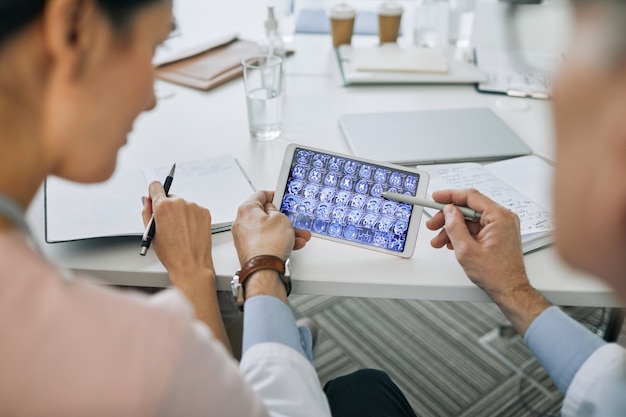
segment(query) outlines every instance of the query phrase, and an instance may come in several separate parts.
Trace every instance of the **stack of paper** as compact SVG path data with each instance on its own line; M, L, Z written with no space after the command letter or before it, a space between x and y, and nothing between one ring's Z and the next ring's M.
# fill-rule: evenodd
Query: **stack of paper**
M475 59L477 64L487 75L487 80L478 84L477 89L482 92L502 93L514 96L548 99L552 92L553 79L559 67L563 62L564 58L563 54L536 51L520 50L512 50L481 48L475 48Z
M374 71L397 72L434 73L446 73L448 70L446 59L443 53L440 49L428 48L401 48L394 44L386 44L378 47L358 49L354 49L352 55L352 65L356 71Z
M367 48L355 48L350 45L342 45L336 49L337 62L344 85L375 84L415 84L434 83L441 84L476 83L486 80L485 74L474 65L466 62L457 61L439 49L411 48L404 48L394 44L386 44Z
M229 33L218 36L204 39L199 39L191 37L179 36L170 38L157 48L153 60L153 65L156 67L163 65L168 64L184 59L189 58L215 48L225 45L234 41L238 38L238 33Z

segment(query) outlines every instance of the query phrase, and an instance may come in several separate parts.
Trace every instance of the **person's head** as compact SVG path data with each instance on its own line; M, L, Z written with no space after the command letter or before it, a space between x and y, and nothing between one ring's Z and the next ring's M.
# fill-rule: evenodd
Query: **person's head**
M0 0L0 130L0 148L5 153L28 148L42 172L82 182L95 182L107 179L114 170L119 149L123 145L135 119L139 113L154 106L152 57L156 46L168 37L172 22L172 0Z
M576 26L570 50L566 52L565 61L556 79L554 87L553 110L557 144L555 192L556 238L559 253L570 264L599 276L619 291L622 297L626 298L626 0L579 0L575 5Z

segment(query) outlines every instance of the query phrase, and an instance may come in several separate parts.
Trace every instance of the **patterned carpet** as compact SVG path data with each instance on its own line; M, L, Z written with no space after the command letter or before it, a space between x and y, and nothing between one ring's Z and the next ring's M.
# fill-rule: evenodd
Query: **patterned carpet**
M337 376L364 368L375 368L385 370L400 387L419 416L429 417L550 416L557 416L563 398L524 344L520 336L511 331L505 318L494 304L353 298L345 298L292 295L289 300L297 315L313 317L320 329L319 339L314 352L314 362L322 383ZM567 308L568 313L591 329L601 328L608 316L603 309L587 308Z

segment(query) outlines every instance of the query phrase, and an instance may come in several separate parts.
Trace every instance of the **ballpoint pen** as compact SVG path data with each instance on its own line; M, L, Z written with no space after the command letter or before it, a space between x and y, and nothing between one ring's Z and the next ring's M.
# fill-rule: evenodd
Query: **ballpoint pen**
M140 251L140 255L145 256L150 246L151 242L155 235L156 227L154 219L154 214L152 214L144 233L142 237L142 241ZM165 180L163 187L166 195L167 196L172 183L175 170L177 164L174 163L168 175Z
M507 95L513 97L532 98L537 99L550 100L550 96L547 92L533 91L528 91L528 92L520 90L512 89L508 89L506 92Z
M422 198L410 196L408 195L390 192L382 192L381 196L387 199L402 202L409 204L441 210L443 210L447 204L440 203ZM467 207L460 206L456 206L464 216L466 220L475 221L481 218L481 213Z

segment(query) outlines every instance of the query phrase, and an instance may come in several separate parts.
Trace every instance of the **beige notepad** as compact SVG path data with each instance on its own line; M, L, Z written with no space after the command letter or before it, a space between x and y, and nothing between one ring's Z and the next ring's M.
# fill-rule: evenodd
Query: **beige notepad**
M237 34L233 33L207 39L170 38L162 47L158 49L153 62L155 69L155 76L160 79L174 83L202 90L208 90L242 75L243 71L241 63L244 59L261 54L261 50L257 42L237 38ZM295 51L287 49L287 55L291 55Z
M357 71L404 72L431 73L446 73L448 70L447 60L444 54L440 49L432 48L402 48L395 44L387 44L376 47L361 49L354 49L352 55L352 66Z
M156 76L161 79L186 86L203 90L208 90L225 82L241 75L242 71L241 63L243 59L260 54L260 49L256 42L237 39L184 59L158 66L155 71Z

